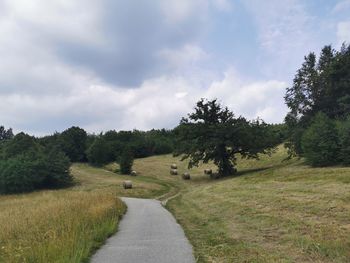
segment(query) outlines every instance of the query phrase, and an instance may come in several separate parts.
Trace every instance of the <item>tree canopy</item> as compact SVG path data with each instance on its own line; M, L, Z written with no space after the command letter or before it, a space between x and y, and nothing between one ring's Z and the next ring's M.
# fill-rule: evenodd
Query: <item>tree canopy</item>
M218 176L227 176L235 173L236 155L239 154L244 158L258 158L258 153L269 153L276 144L276 138L273 131L266 123L259 119L250 122L243 117L235 117L233 113L226 107L221 106L216 99L209 101L201 98L197 103L193 113L188 114L188 117L181 120L180 124L175 130L177 141L175 151L175 155L182 155L182 160L189 158L189 168L197 166L201 160L205 163L212 161L218 166Z

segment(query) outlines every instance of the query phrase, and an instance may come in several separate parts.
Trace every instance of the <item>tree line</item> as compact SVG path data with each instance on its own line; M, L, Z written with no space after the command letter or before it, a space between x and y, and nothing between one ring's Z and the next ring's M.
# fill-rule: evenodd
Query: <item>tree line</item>
M343 44L339 51L335 50L330 45L324 46L318 57L312 52L305 56L304 61L293 80L293 85L286 90L285 101L290 110L285 119L287 140L285 145L288 147L290 156L297 155L305 158L308 163L314 166L325 166L337 164L350 164L350 45Z
M147 132L137 131L110 131L96 135L87 133L84 129L74 126L60 133L56 133L52 135L39 138L23 133L22 132L14 135L11 129L0 126L0 193L14 193L32 191L38 189L43 189L56 188L68 186L74 183L73 178L70 174L69 169L71 162L88 162L92 165L99 166L115 161L119 163L121 173L127 174L131 172L132 163L134 158L141 158L153 155L170 153L173 151L174 143L172 132L164 129L160 130L152 130Z

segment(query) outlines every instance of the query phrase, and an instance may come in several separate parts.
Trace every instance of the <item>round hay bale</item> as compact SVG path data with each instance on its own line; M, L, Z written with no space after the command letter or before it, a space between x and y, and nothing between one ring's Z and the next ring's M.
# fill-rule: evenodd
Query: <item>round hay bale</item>
M171 164L171 169L177 169L177 165L175 164Z
M187 172L186 172L182 174L182 178L185 180L190 180L191 178L190 179L190 174Z
M171 169L170 172L171 175L178 175L178 173L177 169Z
M130 175L133 176L137 176L137 172L133 170Z
M123 184L124 189L132 189L132 181L126 180L128 181L124 181Z
M204 172L204 174L211 175L212 173L212 169L205 169Z

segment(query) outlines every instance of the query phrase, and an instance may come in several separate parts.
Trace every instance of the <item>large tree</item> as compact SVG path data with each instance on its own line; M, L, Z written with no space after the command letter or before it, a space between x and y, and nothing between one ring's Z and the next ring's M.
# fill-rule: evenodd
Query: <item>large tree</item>
M62 132L59 138L59 141L60 147L65 154L69 157L70 161L74 162L78 162L83 161L86 159L85 153L87 145L87 134L85 130L79 127L74 126Z
M291 155L293 154L302 155L301 138L306 129L311 125L312 121L318 112L322 112L332 119L337 119L342 120L346 119L350 112L350 46L344 44L340 51L336 51L329 45L324 47L319 55L318 60L314 52L307 55L304 62L298 70L294 78L292 86L287 89L285 97L285 101L290 110L285 120L288 128L289 137L286 144L290 150Z
M197 166L201 160L205 163L212 161L218 166L218 176L227 176L235 173L236 155L239 154L244 158L258 158L258 153L267 153L271 151L276 143L276 138L273 134L273 130L265 123L261 120L249 121L242 117L235 118L234 114L226 107L222 107L216 99L210 101L201 99L196 105L193 113L189 114L187 118L182 119L179 126L174 130L178 141L176 145L175 155L182 155L182 160L189 158L189 168Z

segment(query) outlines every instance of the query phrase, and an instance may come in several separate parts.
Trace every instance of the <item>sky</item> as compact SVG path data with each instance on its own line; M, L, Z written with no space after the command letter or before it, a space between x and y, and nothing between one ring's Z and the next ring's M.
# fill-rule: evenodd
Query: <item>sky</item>
M80 126L92 134L113 129L120 130L163 128L172 128L178 125L180 119L193 110L195 104L200 98L217 99L224 105L229 107L236 115L252 119L259 117L269 123L281 123L287 111L283 98L286 87L291 85L294 74L303 61L303 57L312 51L318 53L324 45L332 44L337 50L343 42L350 43L350 0L181 0L19 0L0 0L0 124L17 132L22 131L39 136L65 130L72 126Z

